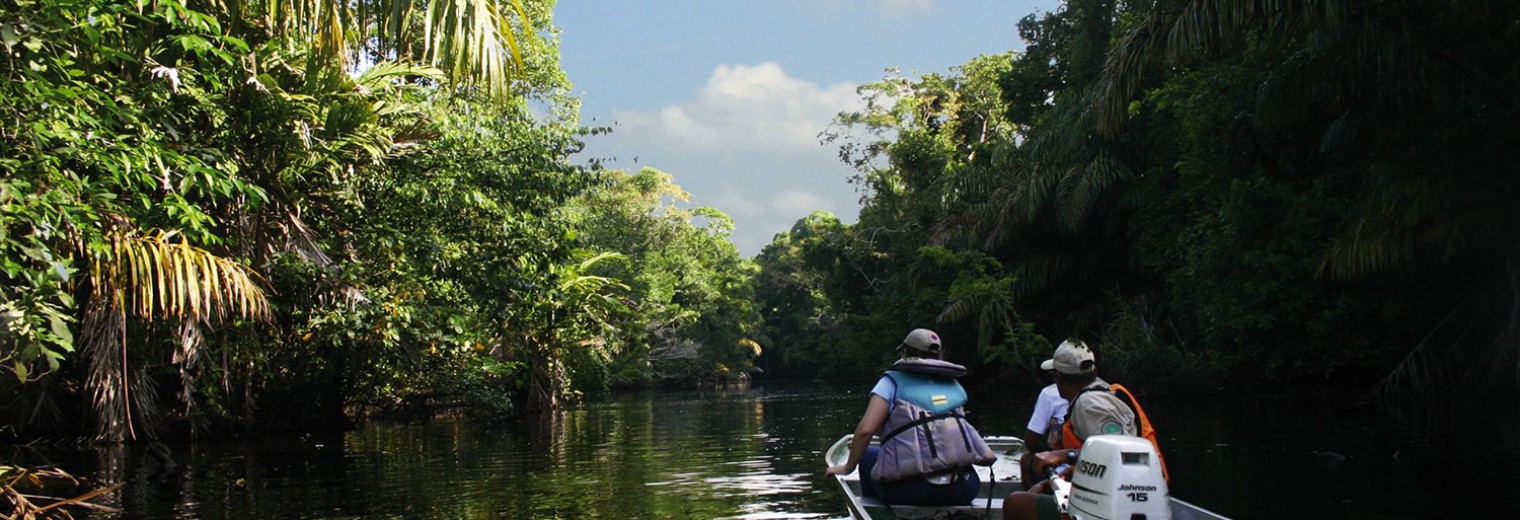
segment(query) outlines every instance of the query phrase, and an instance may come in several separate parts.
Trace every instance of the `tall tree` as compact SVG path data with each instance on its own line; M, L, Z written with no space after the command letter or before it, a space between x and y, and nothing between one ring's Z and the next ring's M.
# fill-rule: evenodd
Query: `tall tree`
M603 375L603 384L621 385L746 377L759 346L753 339L757 317L750 292L754 266L740 256L728 238L734 225L728 215L709 207L684 208L679 205L690 197L668 174L647 166L634 174L615 170L602 172L601 184L571 207L588 249L617 253L627 260L606 266L594 272L623 281L631 289L629 313L618 322L617 331L604 339L618 347L608 366L589 372Z

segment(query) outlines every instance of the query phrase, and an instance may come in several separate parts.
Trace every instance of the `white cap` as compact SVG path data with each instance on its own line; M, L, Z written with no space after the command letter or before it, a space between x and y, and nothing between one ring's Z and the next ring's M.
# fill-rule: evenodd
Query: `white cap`
M1090 373L1095 370L1095 364L1093 352L1079 339L1068 339L1058 346L1052 358L1043 362L1040 366L1042 370L1054 370L1063 374L1072 375L1080 375Z

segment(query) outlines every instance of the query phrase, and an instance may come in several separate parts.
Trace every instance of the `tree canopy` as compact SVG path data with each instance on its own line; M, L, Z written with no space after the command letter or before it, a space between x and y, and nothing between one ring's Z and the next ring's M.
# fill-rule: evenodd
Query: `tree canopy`
M17 437L81 434L107 441L144 440L238 429L309 428L375 415L401 417L456 411L495 416L550 412L584 389L606 388L606 366L620 366L619 377L634 382L744 376L755 353L749 340L748 265L727 242L728 217L711 209L675 210L638 190L678 190L661 174L638 174L635 183L571 159L590 129L582 127L555 46L551 1L178 3L125 0L6 0L0 3L0 77L0 320L4 433ZM693 346L678 366L648 354L652 346ZM644 222L624 229L619 218Z
M858 224L824 226L816 214L777 238L761 256L760 293L784 303L764 303L774 345L761 364L791 363L807 344L790 339L820 330L935 327L962 347L954 356L991 374L1028 373L1060 337L1079 336L1099 344L1112 377L1141 379L1157 389L1237 386L1380 387L1387 390L1515 386L1520 375L1515 258L1520 232L1510 195L1516 188L1516 40L1520 14L1512 2L1270 2L1070 0L1053 12L1028 16L1019 25L1025 52L977 57L945 74L888 78L861 88L867 109L841 115L826 137L856 169L865 201ZM806 355L802 370L874 366ZM858 361L882 356L862 347Z

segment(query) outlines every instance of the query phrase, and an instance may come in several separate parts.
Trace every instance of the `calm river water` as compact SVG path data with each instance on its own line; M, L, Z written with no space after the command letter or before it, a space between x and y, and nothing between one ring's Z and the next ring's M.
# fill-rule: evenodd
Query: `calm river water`
M753 519L838 518L847 515L840 495L822 475L821 452L851 429L864 407L869 381L852 385L776 384L689 391L623 394L568 410L557 423L538 427L449 422L420 425L368 425L351 432L209 442L170 446L181 466L166 473L139 448L49 454L51 461L74 473L127 484L103 502L122 508L125 513L80 515L87 518L154 519L312 518ZM1520 518L1520 405L1512 401L1472 401L1414 404L1326 396L1322 398L1260 398L1149 399L1144 404L1161 431L1176 496L1234 518L1415 519L1438 518ZM1020 434L1031 409L1031 395L999 395L987 389L971 389L973 420L985 434Z

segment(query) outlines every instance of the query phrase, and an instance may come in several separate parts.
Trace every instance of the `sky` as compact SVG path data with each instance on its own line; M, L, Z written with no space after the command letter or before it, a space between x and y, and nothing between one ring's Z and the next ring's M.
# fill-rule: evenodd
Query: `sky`
M754 256L775 236L815 210L827 210L849 224L857 219L860 195L848 180L854 172L839 160L837 148L820 144L819 136L837 114L864 106L856 87L885 78L894 67L910 78L926 73L945 73L977 56L1023 49L1015 24L1026 15L1057 9L1060 0L559 0L553 22L560 30L561 63L582 103L582 124L611 127L610 135L588 137L580 159L603 158L605 166L632 172L647 166L669 173L692 197L685 206L711 206L729 215L736 225L731 238L743 256Z

